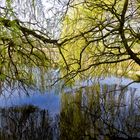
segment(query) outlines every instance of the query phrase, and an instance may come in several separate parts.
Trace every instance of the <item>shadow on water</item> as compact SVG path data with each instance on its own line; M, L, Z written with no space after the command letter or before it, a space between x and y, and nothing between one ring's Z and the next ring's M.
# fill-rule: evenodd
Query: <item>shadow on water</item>
M60 94L55 95L60 97L57 100L60 100L60 106L55 114L51 115L50 113L51 107L45 108L44 109L31 103L23 105L23 104L12 106L1 107L0 112L0 139L3 140L66 140L120 140L131 139L135 140L140 139L140 105L139 90L133 87L128 87L121 85L112 84L107 84L96 84L75 89L72 93L70 90L65 90ZM43 98L48 98L44 95L39 96ZM55 97L54 101L57 102ZM43 105L43 99L42 102Z

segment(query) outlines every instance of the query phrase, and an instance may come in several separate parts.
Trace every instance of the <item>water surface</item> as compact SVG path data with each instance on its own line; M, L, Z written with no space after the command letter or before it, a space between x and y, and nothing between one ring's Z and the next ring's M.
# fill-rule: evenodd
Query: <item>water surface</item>
M101 139L140 139L140 83L135 83L131 80L123 77L117 77L111 76L109 77L104 77L96 79L94 78L90 78L87 80L76 81L74 85L61 88L62 86L61 81L52 87L44 90L40 90L37 88L34 89L30 87L26 88L27 94L23 88L17 86L14 90L7 86L7 88L3 88L4 94L0 94L0 100L1 116L0 120L1 124L0 126L1 136L0 134L1 139L12 140L20 139L21 140L27 139L33 140L40 139L44 140L59 139L65 140L80 139L78 140ZM41 85L40 80L37 80L37 83ZM53 77L58 75L54 72L54 73ZM47 78L49 76L46 74Z

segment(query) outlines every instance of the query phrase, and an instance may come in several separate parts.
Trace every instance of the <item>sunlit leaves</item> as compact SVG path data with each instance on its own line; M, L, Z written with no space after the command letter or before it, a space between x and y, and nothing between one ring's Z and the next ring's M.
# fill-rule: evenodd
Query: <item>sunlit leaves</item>
M83 75L87 72L87 76L91 73L95 75L106 73L110 73L110 72L114 73L115 67L123 70L124 72L127 68L127 64L130 63L129 59L131 59L129 55L133 56L127 51L126 47L123 42L120 33L120 27L123 11L125 0L121 1L117 0L110 1L110 0L101 1L103 0L95 0L93 1L88 0L84 1L75 1L71 4L63 22L63 26L62 30L61 39L63 48L62 50L65 57L68 65L71 71L75 71L75 73ZM134 11L135 7L135 2L132 3L129 1L125 17L124 30L126 41L131 48L135 54L139 52L136 51L137 45L136 41L131 33L133 32L132 28L134 25L130 27L128 20L132 21L136 19ZM121 63L123 61L127 61L128 63L123 62L122 66L125 65L125 68L121 66L122 67L117 66L117 63ZM133 20L131 16L135 18ZM136 10L135 12L137 12L137 8Z

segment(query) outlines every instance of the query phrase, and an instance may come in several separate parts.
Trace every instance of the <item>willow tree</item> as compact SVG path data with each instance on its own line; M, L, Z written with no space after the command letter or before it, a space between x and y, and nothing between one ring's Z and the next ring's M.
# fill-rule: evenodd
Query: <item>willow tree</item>
M0 46L1 44L0 53L0 80L11 79L17 79L21 81L25 81L25 77L30 80L29 73L33 73L28 68L31 66L37 66L41 68L48 68L53 64L60 65L61 70L64 72L62 78L67 77L70 79L85 72L92 72L103 71L110 66L117 66L117 64L125 64L132 63L139 66L140 64L139 40L140 38L139 27L140 9L139 0L111 0L113 1L107 0L67 0L69 1L61 0L53 0L52 2L40 0L2 0L0 8ZM54 58L55 54L62 60L58 60L58 57ZM51 52L55 50L57 54Z
M95 1L89 0L69 1L69 8L65 17L63 24L64 24L63 29L61 36L61 42L64 61L63 61L67 68L72 74L74 78L77 74L89 71L89 73L94 72L95 76L99 71L105 73L103 72L107 70L110 74L111 67L113 67L117 70L120 69L125 71L127 70L131 70L133 64L139 68L140 62L140 46L139 48L140 40L139 24L140 14L140 5L138 0L111 0L113 1L107 0L93 0Z
M37 67L41 69L48 69L48 67L54 63L54 59L49 55L52 54L58 40L58 30L57 26L59 17L61 18L60 12L53 9L57 7L53 4L46 3L46 8L42 1L34 0L2 0L0 3L0 81L7 81L7 83L11 83L11 80L17 80L22 83L31 84L36 78L33 76L32 67ZM59 8L59 10L63 8Z

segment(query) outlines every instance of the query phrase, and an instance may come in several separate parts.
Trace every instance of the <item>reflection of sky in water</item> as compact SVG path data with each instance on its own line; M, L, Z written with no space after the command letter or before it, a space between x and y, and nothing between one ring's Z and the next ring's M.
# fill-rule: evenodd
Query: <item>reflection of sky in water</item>
M4 95L1 95L0 100L0 105L1 107L18 106L26 105L30 104L38 107L41 109L46 109L53 115L59 113L60 109L60 100L59 91L57 88L53 88L53 90L51 90L42 94L38 91L32 91L32 96L31 94L28 96L24 94L26 93L20 93L20 95L17 91L13 92L9 97L9 93L7 92L6 91ZM105 78L99 79L99 83L104 85L105 84L110 85L114 85L114 84L118 85L122 85L124 86L132 82L132 80L124 78L108 77L109 78ZM65 90L69 92L82 86L90 86L94 84L96 82L92 80L88 80L88 81L81 82L79 85L75 86L71 89L66 88L68 89ZM132 89L136 89L136 90L135 94L137 98L138 97L140 92L140 83L134 83L129 86L131 90ZM130 95L130 91L128 91L127 94L127 99L129 98L128 96Z
M140 93L140 83L133 83L132 84L133 80L127 78L121 77L122 78L111 76L110 77L100 78L95 79L91 78L90 78L87 80L80 82L80 85L78 81L76 84L76 86L69 88L65 89L66 92L69 92L75 89L78 89L80 87L91 86L95 84L96 84L105 85L103 84L110 85L118 85L118 86L120 85L125 86L130 85L127 87L132 88L133 88L137 90L137 91L135 92Z
M60 109L60 99L58 95L59 94L54 94L54 92L47 93L41 94L38 92L34 91L32 95L30 96L25 95L25 93L20 94L16 92L14 93L9 97L8 96L6 97L2 95L0 98L0 106L3 107L17 106L20 105L18 106L26 105L30 105L28 104L33 105L39 107L41 109L46 109L51 113L49 114L55 115L53 114L58 114Z
M110 85L112 84L116 84L125 86L132 82L133 82L133 80L122 77L122 78L113 77L114 76L106 78L100 81L102 82L100 83L105 84L103 83L107 84L106 83ZM140 83L131 83L133 84L129 85L129 87L133 88L137 88L140 92Z
M113 85L113 84L126 86L127 85L132 82L133 82L133 80L122 77L121 78L112 76L110 77L108 77L100 79L100 83L105 84ZM140 90L140 83L134 83L128 86L134 88L139 88Z

